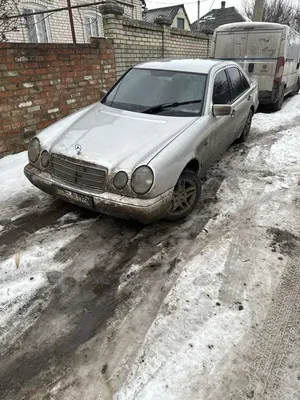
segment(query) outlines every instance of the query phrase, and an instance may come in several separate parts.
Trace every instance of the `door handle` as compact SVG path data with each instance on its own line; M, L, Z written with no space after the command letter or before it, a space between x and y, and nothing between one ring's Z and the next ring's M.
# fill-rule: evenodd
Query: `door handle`
M249 102L252 98L252 96L250 94L247 99Z
M204 145L207 146L209 142L208 140L205 140Z
M236 112L235 109L232 109L231 113L231 117L234 117Z

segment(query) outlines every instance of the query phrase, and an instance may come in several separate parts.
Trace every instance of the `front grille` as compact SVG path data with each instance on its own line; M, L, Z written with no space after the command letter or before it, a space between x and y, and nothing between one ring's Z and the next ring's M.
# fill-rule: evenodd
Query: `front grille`
M55 154L54 153L51 157L52 175L62 180L72 184L80 186L85 188L96 189L100 190L104 188L106 180L106 169L100 166L97 166L87 162L66 157Z

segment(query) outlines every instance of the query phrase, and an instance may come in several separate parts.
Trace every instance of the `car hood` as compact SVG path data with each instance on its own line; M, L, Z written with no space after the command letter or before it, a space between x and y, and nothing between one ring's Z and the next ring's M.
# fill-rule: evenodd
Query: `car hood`
M142 164L146 164L163 148L198 118L192 117L172 117L135 113L116 109L97 103L54 124L39 135L42 147L53 153L59 154L99 164L109 169L123 168L128 170ZM80 145L81 149L80 155L74 146Z

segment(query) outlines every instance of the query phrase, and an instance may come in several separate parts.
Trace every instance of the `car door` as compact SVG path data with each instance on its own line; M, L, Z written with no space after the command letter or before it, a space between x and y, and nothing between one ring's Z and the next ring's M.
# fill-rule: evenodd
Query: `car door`
M251 100L250 87L249 83L243 73L238 68L234 67L230 67L225 71L227 72L231 88L232 98L231 104L232 104L234 115L234 128L233 133L232 142L239 137L244 128L249 111L252 103Z
M212 115L211 119L212 123L212 130L213 140L212 155L211 159L213 161L220 156L223 152L225 152L232 142L233 133L235 124L234 121L235 117L231 115L219 117L215 117L212 110ZM231 90L230 85L226 71L223 68L216 73L214 78L212 100L213 105L229 105L231 102Z

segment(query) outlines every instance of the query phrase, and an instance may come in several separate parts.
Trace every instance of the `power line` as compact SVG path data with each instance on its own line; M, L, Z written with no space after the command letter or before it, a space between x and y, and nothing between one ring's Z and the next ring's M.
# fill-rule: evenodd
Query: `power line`
M42 11L38 11L26 14L24 13L17 15L1 17L0 20L7 20L15 18L21 18L29 16L44 14L52 13L56 12L65 11L69 9L68 7L59 7L61 8L51 9L46 9ZM98 1L100 2L95 2L82 5L71 6L71 9L75 9L88 7L98 5L106 3L103 1Z
M215 0L213 0L209 10L210 12L215 2Z

